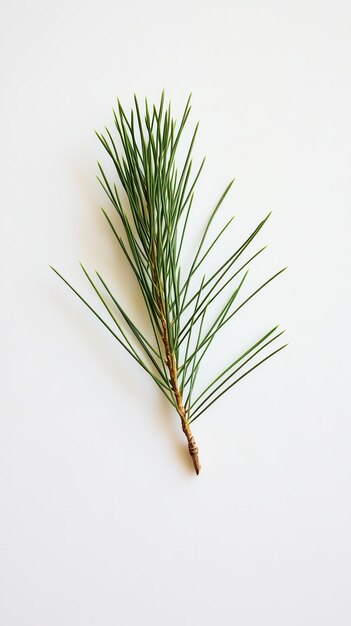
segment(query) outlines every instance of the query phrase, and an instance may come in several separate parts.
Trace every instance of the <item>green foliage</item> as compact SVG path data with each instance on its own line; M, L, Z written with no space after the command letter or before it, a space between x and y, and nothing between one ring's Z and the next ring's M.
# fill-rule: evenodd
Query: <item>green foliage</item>
M216 250L222 235L231 224L232 218L210 239L213 220L220 209L232 185L231 180L208 219L205 229L187 271L181 265L183 245L187 236L195 188L204 164L204 160L192 176L192 152L198 129L196 125L183 163L179 171L176 162L177 150L191 109L189 97L179 124L172 118L170 104L166 107L163 93L159 104L150 108L146 100L143 114L135 96L132 113L128 117L119 102L113 116L118 142L107 128L104 134L95 133L114 164L118 179L115 183L109 181L101 165L99 180L119 217L120 225L116 228L107 212L103 211L109 225L130 266L140 288L151 325L149 338L142 333L98 271L92 277L82 265L83 272L112 320L109 325L58 271L54 270L94 314L124 348L152 378L169 401L179 411L179 403L170 371L170 358L174 358L176 366L176 378L188 422L194 421L225 393L251 372L286 346L279 346L258 361L256 357L283 336L275 325L228 365L203 389L197 389L197 375L205 357L221 329L258 293L285 270L278 271L240 302L241 291L246 279L249 267L265 248L255 251L244 261L244 253L253 243L269 217L265 217L241 245L218 267L214 267L209 276L201 275L200 270L208 256ZM232 292L224 304L219 305L220 295L229 284ZM123 202L120 195L120 186L125 191L127 202Z

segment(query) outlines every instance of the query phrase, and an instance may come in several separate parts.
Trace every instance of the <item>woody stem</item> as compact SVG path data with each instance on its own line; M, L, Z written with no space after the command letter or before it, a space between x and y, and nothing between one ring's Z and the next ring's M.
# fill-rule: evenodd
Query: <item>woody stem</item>
M199 474L201 467L198 453L198 449L188 421L185 408L183 404L182 394L178 383L177 364L175 355L171 348L165 310L165 306L162 295L157 275L155 260L151 264L155 291L155 295L160 314L162 342L165 350L166 362L170 377L170 382L176 403L177 411L181 420L182 429L187 440L189 453L192 459L197 476Z

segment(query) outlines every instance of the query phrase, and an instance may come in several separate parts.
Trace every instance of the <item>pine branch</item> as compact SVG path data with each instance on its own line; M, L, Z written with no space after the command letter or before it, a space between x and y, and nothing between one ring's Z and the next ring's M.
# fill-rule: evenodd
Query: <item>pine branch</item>
M190 425L215 402L238 382L285 347L285 344L255 363L256 357L283 334L275 326L207 383L202 391L197 390L197 377L204 359L221 329L257 294L285 270L278 271L238 304L248 273L248 269L266 248L261 248L246 259L242 257L260 232L270 215L266 216L239 247L207 277L198 280L198 270L218 250L222 236L232 225L233 217L211 235L217 216L234 182L229 183L211 212L187 272L182 267L183 248L188 238L195 190L205 163L204 158L193 174L193 151L199 126L195 126L179 172L177 165L177 152L191 109L189 95L179 125L172 116L171 105L166 105L163 92L159 104L150 106L146 99L143 112L135 95L133 108L128 117L119 101L113 113L116 136L106 127L104 133L95 132L116 170L117 179L110 182L99 162L99 181L116 212L119 223L117 226L104 208L103 213L128 263L141 292L150 323L151 336L142 332L99 272L95 272L95 280L82 265L83 272L112 322L112 327L102 317L56 269L52 269L92 312L125 350L149 375L177 411L196 473L201 471L198 450ZM218 307L219 298L237 277L237 282L225 303ZM236 376L251 361L255 362L242 375ZM124 191L128 202L121 201L120 188Z

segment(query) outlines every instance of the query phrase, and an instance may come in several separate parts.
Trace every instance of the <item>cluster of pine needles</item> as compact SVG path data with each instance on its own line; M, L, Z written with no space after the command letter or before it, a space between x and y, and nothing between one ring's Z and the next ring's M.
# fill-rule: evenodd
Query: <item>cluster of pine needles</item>
M94 314L132 358L146 371L178 413L196 472L200 471L198 451L190 426L222 396L241 380L284 348L286 344L275 347L282 334L276 326L269 329L241 354L236 356L203 388L198 388L197 377L212 344L218 334L252 298L283 272L285 268L268 278L242 301L241 294L251 263L259 257L265 248L253 251L247 260L244 254L252 245L269 217L265 217L238 248L232 251L227 259L207 274L203 274L205 259L217 249L222 236L230 225L232 218L212 237L213 221L234 182L229 183L212 211L187 269L182 266L183 247L187 237L195 189L204 165L205 158L193 174L192 153L198 129L196 125L179 171L176 162L177 151L191 110L190 96L179 123L172 117L171 105L166 106L163 93L159 105L150 107L146 99L143 112L136 97L130 115L126 114L118 100L118 109L113 112L117 138L106 128L106 132L97 136L112 160L118 177L116 182L109 181L101 165L99 180L119 218L118 228L104 209L104 214L140 288L150 322L150 335L146 336L137 326L99 272L93 276L82 266L85 275L113 322L108 323L58 271L54 270ZM219 297L228 285L231 293L224 303ZM120 187L124 190L127 200L122 201Z

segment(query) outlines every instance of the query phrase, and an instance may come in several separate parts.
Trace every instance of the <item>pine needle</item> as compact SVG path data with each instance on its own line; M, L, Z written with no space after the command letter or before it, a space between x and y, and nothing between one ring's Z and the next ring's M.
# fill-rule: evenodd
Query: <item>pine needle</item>
M183 246L188 238L195 190L205 163L204 158L193 174L193 152L199 125L195 126L179 172L176 160L177 152L191 109L189 96L179 123L172 117L171 104L166 105L163 92L159 104L150 106L146 99L142 109L136 96L129 117L119 101L114 112L114 133L106 127L104 133L95 133L113 163L117 179L109 181L100 162L98 179L119 219L119 226L115 226L107 211L102 210L117 242L126 258L141 292L150 322L150 334L142 332L98 271L93 279L82 264L83 273L111 319L110 325L55 268L51 268L90 310L132 358L146 371L178 413L196 473L200 471L199 453L190 425L237 383L288 345L282 345L257 362L256 356L281 337L282 332L276 333L277 325L237 356L201 390L197 389L197 375L219 332L247 303L285 270L280 269L242 300L241 293L248 274L248 269L266 248L261 248L246 259L241 259L269 218L269 213L237 249L207 277L198 278L198 271L206 260L207 264L219 248L222 235L232 226L233 217L218 229L214 229L214 222L233 185L234 179L227 185L210 214L187 272L182 265ZM218 306L221 295L230 284L234 286L224 305ZM122 201L119 189L124 191L127 201Z

